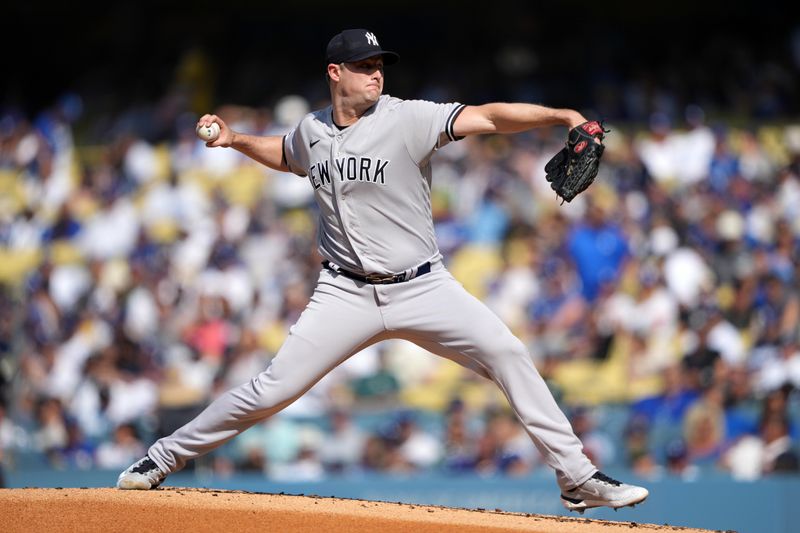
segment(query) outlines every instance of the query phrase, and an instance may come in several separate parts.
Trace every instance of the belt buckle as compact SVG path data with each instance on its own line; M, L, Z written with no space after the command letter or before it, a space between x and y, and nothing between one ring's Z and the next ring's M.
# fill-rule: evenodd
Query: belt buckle
M390 275L376 274L372 273L365 276L365 278L369 283L374 284L388 284L396 282L402 275L392 274Z

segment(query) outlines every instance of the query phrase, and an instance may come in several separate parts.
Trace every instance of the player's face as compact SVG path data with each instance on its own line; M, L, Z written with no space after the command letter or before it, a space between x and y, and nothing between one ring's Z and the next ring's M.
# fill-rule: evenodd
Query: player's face
M377 56L358 61L343 64L342 74L343 90L351 95L362 95L366 101L371 102L377 101L383 90L384 78L384 66L382 57Z

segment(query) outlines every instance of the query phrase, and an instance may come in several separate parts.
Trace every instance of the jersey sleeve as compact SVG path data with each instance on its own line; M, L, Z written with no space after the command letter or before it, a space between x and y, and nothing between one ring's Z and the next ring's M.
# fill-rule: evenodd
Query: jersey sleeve
M303 140L302 127L302 121L298 126L283 137L282 141L283 159L291 172L299 176L306 176L306 170L308 167L308 152L306 149L306 144Z
M401 120L405 143L411 156L417 164L423 163L437 150L450 142L459 140L464 137L456 137L453 132L453 125L457 117L466 106L459 103L451 103L443 104L420 100L411 100L403 102Z

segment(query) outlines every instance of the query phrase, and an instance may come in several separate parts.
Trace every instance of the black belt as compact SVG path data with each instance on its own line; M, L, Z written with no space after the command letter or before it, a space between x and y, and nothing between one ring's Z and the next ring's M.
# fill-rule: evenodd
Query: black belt
M408 281L422 275L429 273L431 270L431 263L427 262L409 271L398 274L369 274L365 276L336 267L326 260L321 263L325 268L331 271L360 282L372 284L393 284Z

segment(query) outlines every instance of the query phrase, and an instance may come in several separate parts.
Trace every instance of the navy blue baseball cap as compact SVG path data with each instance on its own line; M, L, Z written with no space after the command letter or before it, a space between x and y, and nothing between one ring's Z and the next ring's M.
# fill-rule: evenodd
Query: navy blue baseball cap
M399 59L399 55L391 51L383 50L379 44L375 34L365 29L347 29L334 36L328 43L326 53L326 60L328 64L337 64L347 62L353 62L379 55L383 56L385 65L395 64Z

